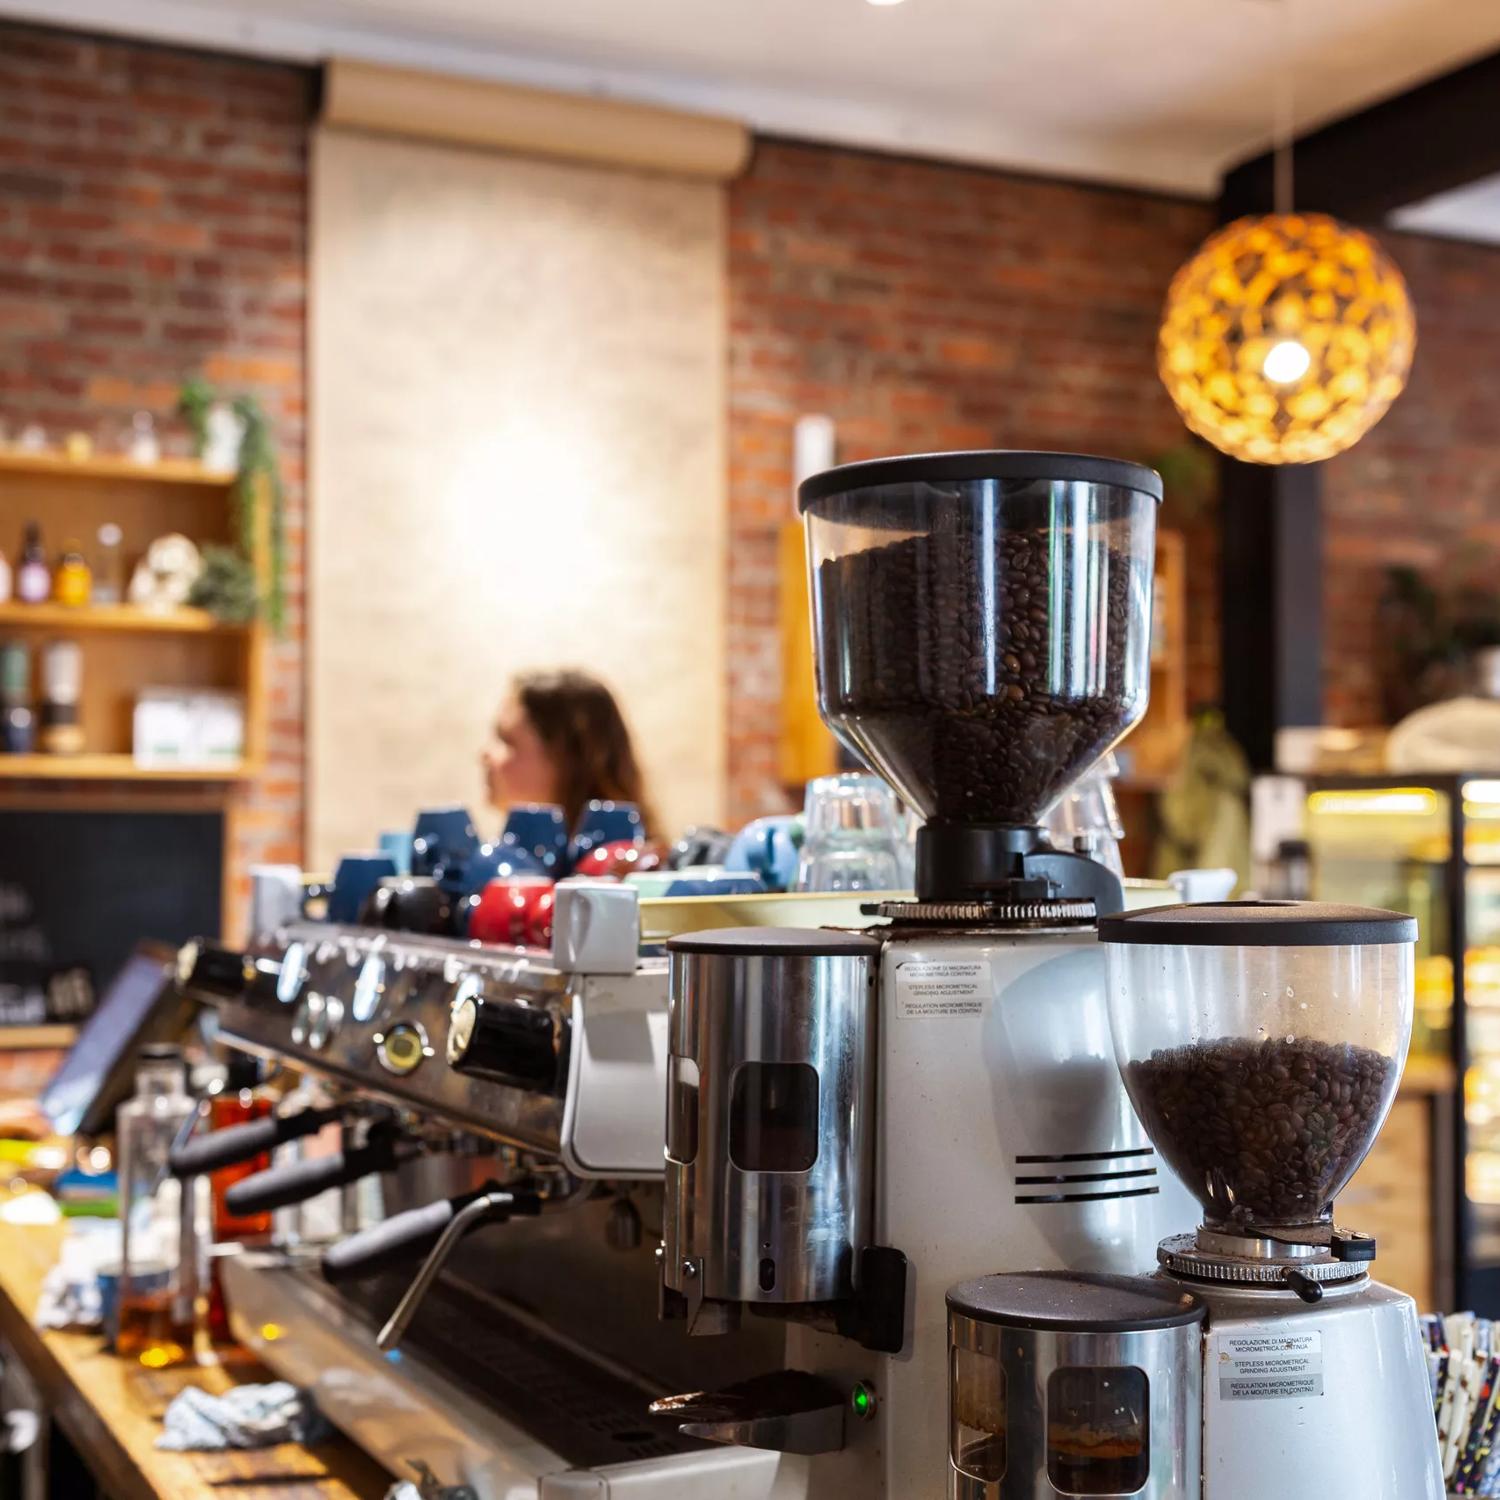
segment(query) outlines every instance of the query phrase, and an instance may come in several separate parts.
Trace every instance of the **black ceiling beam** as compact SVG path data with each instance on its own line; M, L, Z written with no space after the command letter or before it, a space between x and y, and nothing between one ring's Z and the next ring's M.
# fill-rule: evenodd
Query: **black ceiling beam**
M1500 172L1500 51L1299 137L1294 146L1296 205L1359 223L1378 223L1394 210ZM1274 154L1267 152L1228 170L1222 184L1220 212L1226 219L1266 211L1273 198Z

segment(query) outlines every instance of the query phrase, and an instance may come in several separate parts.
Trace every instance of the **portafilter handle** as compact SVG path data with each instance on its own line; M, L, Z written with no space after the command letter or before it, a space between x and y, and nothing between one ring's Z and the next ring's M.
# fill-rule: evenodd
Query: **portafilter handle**
M249 1176L227 1189L224 1205L229 1213L237 1217L251 1216L299 1204L329 1189L346 1186L376 1172L393 1171L400 1158L394 1133L387 1129L372 1130L365 1145L276 1166Z
M433 1247L390 1317L377 1335L376 1344L382 1353L389 1354L396 1350L419 1307L460 1240L472 1230L486 1223L506 1222L517 1212L536 1213L541 1205L535 1195L489 1188L452 1213Z
M169 1156L169 1167L172 1177L184 1178L211 1172L252 1160L282 1144L316 1133L328 1124L340 1120L343 1111L336 1107L298 1109L286 1115L272 1114L259 1119L223 1128L174 1144Z

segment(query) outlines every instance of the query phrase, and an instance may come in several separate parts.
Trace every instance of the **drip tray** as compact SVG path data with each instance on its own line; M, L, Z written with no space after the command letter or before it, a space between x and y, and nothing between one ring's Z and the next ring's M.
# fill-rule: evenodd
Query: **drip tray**
M486 1293L444 1275L434 1284L404 1339L403 1348L482 1403L498 1411L576 1468L589 1468L700 1451L709 1445L681 1436L674 1421L651 1417L648 1403L666 1392L654 1391L564 1345ZM356 1283L347 1296L329 1293L376 1332L396 1306L411 1278L400 1274Z

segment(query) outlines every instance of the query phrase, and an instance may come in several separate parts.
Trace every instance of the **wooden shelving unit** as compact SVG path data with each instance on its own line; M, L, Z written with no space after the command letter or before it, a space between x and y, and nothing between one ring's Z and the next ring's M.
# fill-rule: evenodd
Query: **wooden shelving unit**
M262 624L228 625L197 608L155 613L128 604L71 606L0 603L0 638L31 643L39 679L41 649L49 639L75 638L84 650L81 713L86 752L78 756L0 755L0 807L16 810L130 811L217 810L224 818L224 922L232 926L234 827L245 803L240 791L264 766L268 715L268 632ZM235 536L232 496L235 475L176 458L144 466L120 455L73 459L60 452L29 452L0 446L0 547L13 567L26 523L37 522L50 563L71 542L93 561L99 527L109 521L121 527L127 578L153 539L181 532L198 544L231 542ZM148 687L227 691L241 696L245 710L244 759L232 765L190 768L138 768L132 754L134 704ZM263 537L257 544L256 570L265 570L267 547Z

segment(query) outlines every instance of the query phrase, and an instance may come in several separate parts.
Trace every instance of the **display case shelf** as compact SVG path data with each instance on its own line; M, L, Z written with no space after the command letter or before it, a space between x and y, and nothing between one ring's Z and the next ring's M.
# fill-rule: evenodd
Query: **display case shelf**
M1453 1086L1434 1093L1426 1179L1432 1190L1435 1305L1472 1307L1486 1316L1500 1315L1500 897L1495 881L1500 843L1500 781L1480 774L1315 776L1308 784L1306 828L1315 898L1399 908L1417 914L1416 1021L1408 1074L1451 1075ZM1391 1239L1410 1236L1417 1209L1391 1214ZM1401 1181L1393 1178L1387 1189L1394 1198ZM1382 1151L1389 1126L1374 1150Z

